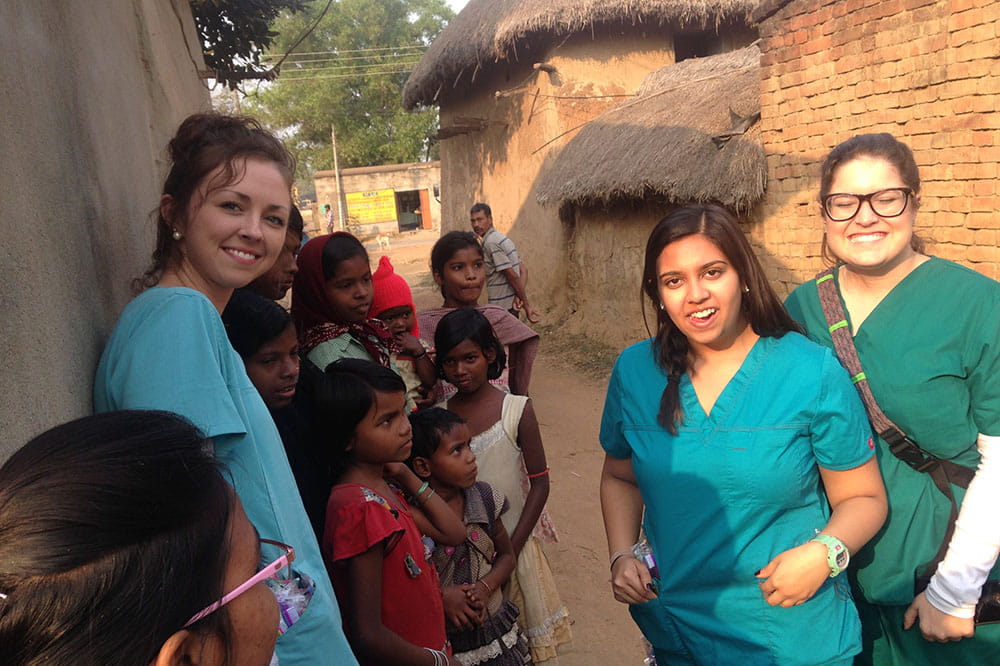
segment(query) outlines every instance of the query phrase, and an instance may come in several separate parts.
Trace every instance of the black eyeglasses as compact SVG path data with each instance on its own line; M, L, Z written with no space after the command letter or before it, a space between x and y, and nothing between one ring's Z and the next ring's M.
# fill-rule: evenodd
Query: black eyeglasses
M826 214L832 221L841 222L849 221L856 216L864 202L868 201L874 213L881 217L890 218L899 216L905 211L912 193L911 188L891 188L880 190L867 194L837 193L830 194L823 198L822 205Z

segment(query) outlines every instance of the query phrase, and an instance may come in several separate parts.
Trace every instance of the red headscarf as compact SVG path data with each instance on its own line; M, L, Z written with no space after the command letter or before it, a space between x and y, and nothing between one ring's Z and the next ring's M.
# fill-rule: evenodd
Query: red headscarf
M321 235L311 239L303 246L297 259L298 271L294 278L292 290L292 317L298 331L302 353L306 354L321 343L347 333L361 343L376 362L387 367L390 353L398 353L401 349L383 322L370 319L352 323L336 321L326 294L326 282L322 266L322 255L327 242L334 237L354 237L346 232L337 232L333 234Z

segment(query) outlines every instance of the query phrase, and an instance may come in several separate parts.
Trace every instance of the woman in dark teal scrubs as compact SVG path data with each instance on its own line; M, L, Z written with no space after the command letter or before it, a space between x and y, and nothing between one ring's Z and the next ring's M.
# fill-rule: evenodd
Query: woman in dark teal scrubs
M914 577L924 573L942 544L953 506L928 474L915 471L891 454L882 438L877 438L879 462L888 492L890 511L886 525L858 555L852 574L865 637L864 664L919 666L1000 663L1000 625L973 626L973 612L985 579L999 577L996 565L1000 531L996 516L1000 478L1000 283L955 263L926 255L913 227L920 202L920 176L910 148L888 134L859 135L834 148L822 167L820 197L823 213L825 250L840 262L833 275L871 391L885 414L928 452L978 471L967 492L955 485L951 490L961 508L955 535L926 592L914 596ZM787 300L788 309L817 343L832 347L814 280L799 286Z
M722 207L693 205L676 210L655 227L647 244L643 288L657 314L657 337L631 346L619 356L608 389L600 436L606 455L601 485L602 506L611 554L612 584L616 599L626 603L662 664L847 664L860 649L860 625L842 572L848 553L857 550L881 527L887 505L863 408L846 374L831 353L800 335L768 283L736 221ZM640 519L657 561L658 579L629 550L639 536Z

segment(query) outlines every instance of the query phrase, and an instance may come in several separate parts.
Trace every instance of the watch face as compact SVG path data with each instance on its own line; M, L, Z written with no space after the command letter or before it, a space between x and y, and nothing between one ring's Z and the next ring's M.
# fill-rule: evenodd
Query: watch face
M842 569L846 567L848 563L849 559L849 555L846 549L837 553L836 557L836 561L837 567Z

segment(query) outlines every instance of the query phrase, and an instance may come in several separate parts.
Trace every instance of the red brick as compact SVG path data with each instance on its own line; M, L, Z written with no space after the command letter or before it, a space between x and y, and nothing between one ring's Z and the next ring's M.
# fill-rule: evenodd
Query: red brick
M978 212L967 215L967 226L972 229L996 229L1000 228L1000 216L993 212Z

